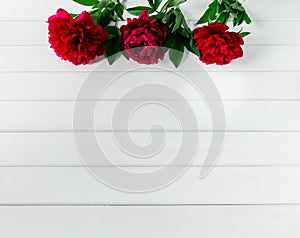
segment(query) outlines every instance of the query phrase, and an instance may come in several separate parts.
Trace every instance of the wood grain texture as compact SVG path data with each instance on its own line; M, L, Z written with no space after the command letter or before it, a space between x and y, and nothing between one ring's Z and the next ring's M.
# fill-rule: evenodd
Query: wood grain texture
M300 34L298 30L300 21L300 0L250 0L244 1L253 22L252 26L242 26L253 33L245 39L245 57L223 67L205 66L195 58L196 64L190 64L186 57L177 72L203 80L207 79L205 72L209 74L224 101L227 131L223 152L217 165L205 179L199 179L200 171L211 137L211 123L201 97L185 86L184 81L153 69L141 69L116 86L104 96L104 108L99 108L96 126L103 148L112 161L124 169L134 172L144 172L157 169L169 163L178 146L180 135L176 121L164 110L153 108L133 118L131 137L141 146L150 142L148 130L153 120L159 120L169 130L166 134L167 143L161 154L146 161L134 160L115 146L109 115L113 106L128 87L149 82L165 83L172 79L174 88L185 93L186 97L194 106L201 132L189 127L184 134L199 134L200 146L192 165L182 177L169 186L151 193L137 194L119 192L100 183L84 167L74 144L72 120L75 102L79 89L93 69L100 85L105 86L116 73L138 67L136 63L119 60L117 65L110 68L106 62L97 63L87 66L76 67L57 58L47 43L47 18L60 7L72 12L80 12L83 8L70 0L53 0L49 1L31 0L25 4L18 1L4 1L0 9L0 181L0 238L28 237L33 238L134 237L199 237L212 238L229 237L238 238L269 237L276 238L297 237L300 217L300 122ZM210 0L190 0L182 6L192 27ZM133 98L119 102L127 106L135 100L165 100L180 104L184 103L161 91L146 98ZM99 99L93 95L86 95L81 101L88 106ZM113 167L96 164L99 172L111 175ZM130 0L127 5L146 4L146 0ZM167 58L159 67L173 68ZM117 128L121 136L126 128ZM174 170L183 164L172 164ZM88 129L83 124L79 130Z
M41 102L29 101L27 102L0 102L0 110L3 114L0 118L0 129L2 132L19 131L78 131L91 130L91 125L83 122L74 129L73 122L74 102ZM296 101L229 101L224 103L226 126L226 131L300 131L300 126L299 122L300 114L300 102ZM165 130L172 131L181 130L185 131L196 130L212 130L210 115L205 103L201 101L192 101L188 103L191 107L198 123L198 127L191 124L182 129L181 128L179 121L172 112L162 106L156 105L151 105L143 107L134 114L130 120L127 129L120 123L122 120L117 119L113 127L111 123L116 105L126 108L133 108L136 102L132 101L123 101L117 102L109 101L105 101L100 103L95 112L95 129L102 131L120 131L124 130L139 131L148 131L154 123L164 126ZM164 102L183 111L190 111L184 102L180 101L169 101ZM79 102L86 109L93 107L94 102ZM190 118L183 117L181 124Z
M300 167L290 167L268 168L262 167L232 168L214 168L208 176L203 179L199 178L200 172L200 168L189 168L185 174L172 184L150 193L135 193L121 192L104 185L100 182L84 168L45 168L41 167L29 168L21 168L17 167L3 168L0 168L0 187L1 193L0 200L0 204L4 205L31 204L59 204L63 205L72 204L175 204L284 204L295 204L299 203L300 197ZM155 170L159 168L143 167L135 168L127 167L126 170L138 173ZM97 173L105 174L106 173L111 174L115 171L113 167L97 167Z
M300 166L300 161L299 157L300 153L299 143L300 139L300 133L292 132L281 132L271 133L255 132L237 133L226 133L225 142L222 152L216 167L260 167ZM34 167L38 166L53 167L80 167L84 166L77 152L73 136L73 133L0 133L0 140L1 153L0 162L0 166L11 167ZM178 145L181 137L181 133L173 132L166 135L167 142L162 152L146 161L134 158L120 150L116 144L111 133L97 133L97 138L101 138L101 146L107 156L116 164L120 166L161 166L170 163L170 159L173 159L178 149ZM211 140L211 133L199 133L199 150L193 162L193 166L201 166L206 155L209 144ZM149 142L149 133L130 133L137 144ZM174 166L182 166L182 163L173 163ZM191 146L187 146L186 150L192 149ZM193 134L193 132L188 132L187 135ZM105 165L99 162L98 165Z
M135 238L172 237L177 238L188 237L192 238L202 236L206 238L215 238L220 236L236 238L269 237L276 238L295 237L295 232L298 228L298 221L300 218L300 210L299 206L242 206L238 207L218 206L200 207L196 206L178 207L140 207L0 207L0 229L3 237L10 238L18 238L25 234L33 238L37 238L70 237L74 238L91 237L128 237Z
M300 72L210 72L208 75L215 85L222 99L227 100L300 100ZM0 101L12 101L16 100L23 101L42 101L46 100L63 101L67 100L71 101L75 100L81 87L85 80L89 81L89 73L85 72L49 72L27 73L0 73ZM146 72L134 72L122 78L122 81L112 86L110 91L103 95L103 100L117 100L128 88L150 82L155 83L160 83L171 86L175 89L179 91L187 87L186 80L179 77L172 76L168 73L156 72L144 73ZM104 88L114 77L113 73L98 72L93 74L99 79L97 84L100 88ZM150 100L166 99L177 99L169 95L162 92L157 92L150 97L146 97ZM189 72L190 79L196 77L200 80L207 80L204 73L194 72ZM199 94L193 93L191 89L189 92L184 94L187 99L203 99ZM90 94L81 98L85 100L98 100L97 96ZM134 97L130 98L137 100L145 100L142 94L140 98Z

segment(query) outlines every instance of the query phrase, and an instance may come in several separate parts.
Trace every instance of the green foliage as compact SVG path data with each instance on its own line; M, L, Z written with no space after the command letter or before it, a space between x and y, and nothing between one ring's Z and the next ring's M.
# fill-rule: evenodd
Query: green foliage
M207 10L206 10L202 16L198 21L197 24L210 23L213 21L220 22L226 24L231 16L233 19L233 26L237 26L242 24L244 22L250 25L251 21L251 20L242 4L237 0L213 0L213 2L209 5Z
M71 16L73 16L71 17L75 19L76 18L81 14L76 14L70 13Z
M198 21L197 24L202 24L207 22L209 23L214 20L216 19L216 17L218 10L218 0L215 0L211 3L210 4L208 8L203 15Z
M174 11L175 19L175 23L173 27L172 32L173 33L178 30L181 26L184 19L184 17L180 10L179 9L175 9Z
M163 0L148 0L148 6L138 6L126 9L126 11L135 16L139 16L142 11L146 9L149 13L152 20L157 18L163 20L169 29L169 33L165 45L164 45L167 49L170 59L176 68L179 66L182 61L184 55L185 49L199 57L200 53L196 48L192 32L179 6L188 0L168 0L162 5ZM118 0L72 0L80 4L92 7L90 12L96 24L103 26L109 33L109 39L105 42L106 54L109 64L113 64L123 52L125 57L129 57L124 52L120 42L120 29L116 25L112 26L111 22L117 22L119 19L123 21L124 5ZM233 20L233 26L238 26L245 22L245 23L250 24L251 20L242 4L237 0L212 0L207 9L198 21L197 24L201 24L214 22L214 21L226 24L230 18ZM242 32L242 29L239 33L242 37L246 37L251 32ZM78 17L78 14L71 14L74 18Z
M85 6L92 6L96 4L98 4L98 0L72 0L75 2Z
M176 68L179 66L182 60L185 48L194 54L199 57L199 52L200 51L196 50L193 37L192 32L181 10L177 6L173 9L169 10L165 18L166 24L170 31L171 32L168 37L166 42L165 47L170 49L169 54L170 59L173 63Z
M117 14L117 15L121 20L125 20L123 18L124 11L124 7L123 4L119 3L117 4L116 4L114 9L116 14Z
M175 8L174 10L169 11L169 12L165 17L167 27L171 30L172 34L181 28L183 28L187 33L191 33L191 30L188 25L182 12L179 8Z
M118 58L121 54L122 50L123 50L121 45L120 44L120 31L118 27L114 26L109 26L105 28L109 33L110 35L110 37L105 43L104 42L106 51L105 50L105 55L110 65L112 65Z
M127 11L128 12L133 15L135 16L139 16L140 14L143 10L147 10L149 13L150 14L154 12L155 10L153 8L145 6L137 6L139 7L135 7L126 9Z
M198 50L196 50L192 34L191 33L190 29L187 29L181 26L181 27L177 29L174 33L169 34L169 35L165 44L165 47L170 49L169 51L169 55L170 59L176 68L179 66L182 60L185 48L194 54L199 57L199 55L200 55Z
M149 4L150 8L154 9L152 10L157 10L162 2L162 0L147 0Z
M94 20L95 24L102 25L100 26L104 27L108 26L111 22L115 22L118 18L122 20L123 20L124 8L123 4L121 4L119 0L72 0L82 5L89 6L91 6L92 11L89 11ZM72 18L76 18L80 15L78 14L71 14Z
M200 53L196 48L194 42L194 40L192 36L188 37L181 36L182 42L183 40L184 45L190 52L194 54L198 57L200 57Z
M188 0L169 0L167 6L168 8L181 5L183 3L187 1Z
M97 0L97 4L93 5L92 7L92 11L90 11L90 13L94 20L95 24L102 25L100 26L104 27L108 26L111 22L117 21L118 18L122 20L123 20L124 8L123 4L122 4L118 1L106 0L102 0L98 2L98 0Z
M154 1L152 0L147 0L151 8L154 8Z
M103 0L99 1L99 3L94 5L95 8L99 8L101 10L107 7L109 7L109 6L111 2L110 0Z
M139 16L141 12L141 11L146 10L151 14L155 13L157 15L152 16L152 20L154 18L158 18L162 19L167 13L168 12L173 11L178 8L179 8L179 4L180 5L188 0L168 0L165 4L161 9L162 10L158 11L162 2L162 0L147 0L149 5L150 6L139 6L125 9L129 12L129 13L135 16Z
M173 34L169 35L165 44L165 48L169 48L169 57L171 61L174 65L177 68L180 64L182 60L184 53L184 45L182 41L180 41L178 34Z
M216 22L224 23L225 24L227 23L230 16L230 12L226 10L222 12L221 12L218 17L217 16Z
M162 2L162 0L155 0L154 3L154 9L157 10Z
M250 34L252 33L249 32L241 32L239 33L243 38L249 35Z

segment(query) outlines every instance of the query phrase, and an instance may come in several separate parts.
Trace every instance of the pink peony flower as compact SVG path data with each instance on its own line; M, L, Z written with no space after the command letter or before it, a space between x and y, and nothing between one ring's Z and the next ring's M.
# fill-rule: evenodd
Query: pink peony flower
M230 63L232 60L243 56L243 51L241 47L244 43L243 39L239 33L226 31L229 29L227 25L220 23L216 22L205 26L194 29L193 33L196 46L196 49L199 50L201 55L200 60L207 64L211 64L215 63L218 65L222 65Z
M103 42L107 40L109 36L108 32L99 25L95 25L93 19L89 13L84 11L80 15L77 19L73 19L71 15L63 9L59 9L56 14L48 18L49 28L49 42L57 55L63 59L72 62L74 65L87 64L98 56L105 54L105 48Z
M138 19L137 18L131 19L127 19L127 25L123 25L120 29L121 33L121 44L123 45L128 57L139 63L144 64L157 64L159 59L163 60L164 56L164 49L160 47L163 46L166 40L168 34L168 30L167 26L163 23L161 19L155 19L151 20L148 11L144 10L141 13Z

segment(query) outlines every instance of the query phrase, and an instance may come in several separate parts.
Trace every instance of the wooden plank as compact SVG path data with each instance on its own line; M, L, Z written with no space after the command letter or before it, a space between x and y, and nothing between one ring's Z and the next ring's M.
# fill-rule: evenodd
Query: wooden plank
M66 204L111 204L287 204L300 202L300 167L291 167L269 168L264 167L230 168L214 168L209 175L204 178L199 178L200 168L193 167L188 169L186 173L172 184L163 188L161 187L166 183L160 183L155 186L158 190L148 193L139 193L121 192L104 185L100 182L90 173L84 168L44 168L40 167L32 168L23 168L17 167L3 168L0 168L0 187L1 193L0 200L0 204L5 205L11 205L24 204L22 205L45 204L61 205ZM122 183L130 180L118 175L114 168L108 167L98 167L97 171L101 176L115 174ZM127 167L125 171L130 171L134 173L143 173L155 170L148 167L134 168ZM129 186L139 186L144 177L142 176L134 183L129 183ZM142 183L142 187L153 186L148 183ZM114 184L120 189L127 189L127 185L125 187ZM169 172L171 172L178 168L170 168ZM158 176L156 181L160 181L162 177Z
M220 96L225 100L300 100L300 72L210 72L208 75L214 83L219 92ZM13 100L75 100L79 90L84 81L89 79L88 73L80 72L61 72L17 73L0 73L0 101ZM115 84L110 91L103 95L103 99L108 100L117 100L128 88L143 84L156 83L168 85L179 91L187 87L187 81L174 74L159 72L133 72L129 74L123 75L122 80ZM104 88L107 83L113 79L115 73L103 72L94 73L95 77L99 78L97 84L100 88ZM173 96L159 91L152 95L152 98L146 97L150 100L165 99L170 100L175 99ZM190 79L196 77L200 80L207 80L204 73L194 72L188 73ZM186 98L191 99L202 99L198 93L192 93L192 89L188 94L185 94ZM90 94L82 98L85 100L98 100L97 96ZM139 98L129 97L132 99L145 99L142 94Z
M245 39L246 45L299 45L300 32L294 30L299 27L299 21L292 20L290 21L256 21L250 26L247 25L243 27L243 31L250 31L253 33ZM14 22L7 22L3 21L5 22L0 22L0 28L5 32L0 39L0 45L33 45L31 46L44 45L42 46L48 45L48 25L44 21L38 22L24 22L20 21ZM196 21L190 21L189 24L192 29L195 28ZM236 28L231 30L237 30Z
M45 21L37 22L10 21L9 22L5 21L1 21L0 24L1 29L2 29L7 33L2 35L0 42L0 45L46 45L48 40L48 28L47 30L48 25Z
M300 150L299 145L300 137L300 133L290 132L290 133L226 133L225 142L217 167L221 167L274 166L300 166ZM77 152L76 147L72 133L0 133L0 145L1 151L0 162L0 166L60 166L64 167L69 166L84 166ZM116 164L120 166L160 166L168 164L174 158L180 143L181 133L173 133L166 134L166 144L163 151L156 155L146 160L140 160L132 157L120 150L117 146L111 133L98 133L96 137L100 139L101 146L107 157ZM199 149L193 162L193 166L201 166L206 155L211 138L210 133L199 133ZM144 143L149 142L149 133L132 133L131 136L137 143ZM185 165L182 163L173 163L173 166L180 166ZM188 138L192 138L192 132L188 132ZM192 150L191 146L187 146L186 150ZM99 162L98 165L105 165ZM122 133L116 133L117 136Z
M87 8L77 5L70 0L53 0L46 3L38 0L31 0L28 4L20 6L18 2L12 1L5 3L5 7L0 9L0 20L4 21L5 20L41 20L46 21L48 17L54 13L59 8L63 8L71 12L79 12ZM250 1L246 1L245 5L250 14L253 19L262 20L271 20L275 19L288 20L300 19L300 17L298 9L300 9L299 1L295 0L286 1L278 0L266 0L262 1L258 0L254 0ZM208 0L198 1L194 0L190 0L181 7L183 9L188 19L193 20L197 20L201 16L208 5L212 1ZM126 5L129 7L137 5L147 5L147 0L132 0ZM13 8L15 14L9 14Z
M46 46L38 46L34 47L30 46L22 46L16 47L14 46L0 47L0 53L2 56L0 60L0 72L24 72L59 71L114 71L118 71L131 70L139 67L143 69L154 66L148 66L140 65L132 61L128 61L122 57L118 62L119 63L109 67L106 59L100 64L92 64L84 66L75 66L67 62L63 62ZM300 59L300 46L245 46L245 57L236 61L229 65L222 66L222 67L213 65L206 66L199 61L196 57L192 56L188 60L184 60L181 66L176 71L221 71L219 72L228 71L299 71ZM175 68L168 59L163 61L156 66L170 69L175 71ZM289 64L282 64L282 60L288 60ZM16 55L22 56L17 58Z
M115 120L112 127L112 121L116 105L121 108L127 108L130 113L136 105L143 103L134 101L105 101L100 103L95 112L95 129L102 131L121 131L125 130L138 131L148 131L153 125L153 123L164 126L165 130L170 131L185 130L183 131L198 130L212 130L210 113L206 105L203 101L192 101L188 104L181 101L166 101L162 103L182 114L193 112L197 121L198 125L189 124L182 129L182 123L192 120L184 116L179 120L173 112L160 105L151 104L143 106L133 114L129 121L128 128L122 124L124 117L119 118ZM0 130L4 132L15 131L71 131L75 129L77 131L92 130L91 126L83 121L74 128L73 123L74 102L37 102L33 101L23 102L0 102ZM226 101L224 104L226 120L226 127L227 131L299 131L300 105L300 101ZM84 109L93 108L94 102L80 102ZM82 118L88 118L86 112ZM191 110L186 106L191 105ZM160 131L159 128L153 131Z
M176 238L189 237L196 237L200 235L206 238L233 237L253 238L254 237L270 237L274 238L293 237L298 229L298 222L300 218L300 210L299 206L294 206L208 206L160 207L156 206L152 207L64 207L0 207L0 226L2 237L13 238L25 237L38 238L69 237L70 235L74 238L89 237L130 237L135 238L172 237Z

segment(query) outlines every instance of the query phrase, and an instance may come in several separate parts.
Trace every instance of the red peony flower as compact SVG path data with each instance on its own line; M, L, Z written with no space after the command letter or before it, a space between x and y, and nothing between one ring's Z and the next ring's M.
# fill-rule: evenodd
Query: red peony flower
M76 65L85 64L99 56L104 54L105 48L103 42L107 40L109 35L107 31L103 29L100 25L95 25L93 19L90 14L84 11L80 15L77 19L73 19L69 13L62 9L59 9L56 14L48 18L49 26L49 42L57 55L63 59L71 62Z
M138 19L127 19L127 25L123 25L120 29L121 33L121 44L123 45L128 57L139 63L144 64L157 64L159 59L163 60L164 56L164 49L160 47L163 46L166 40L168 32L167 26L163 23L161 19L155 19L151 20L148 11L144 10L141 13Z
M211 64L215 63L218 65L222 65L230 63L232 60L243 56L243 51L241 47L244 43L243 39L240 34L233 32L227 32L228 28L229 29L227 25L220 23L216 22L206 26L200 27L193 30L193 33L196 46L196 49L199 50L201 55L200 60L207 64Z

